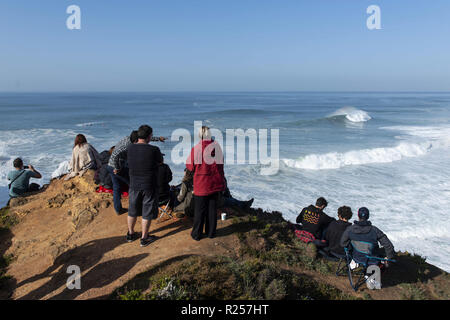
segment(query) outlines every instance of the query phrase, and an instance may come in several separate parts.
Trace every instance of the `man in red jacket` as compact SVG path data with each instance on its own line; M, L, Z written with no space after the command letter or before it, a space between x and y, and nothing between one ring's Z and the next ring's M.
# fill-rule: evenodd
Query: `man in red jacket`
M191 235L193 239L198 241L201 239L204 226L206 235L210 238L214 238L216 233L217 221L217 206L219 194L225 188L223 164L223 153L219 144L211 139L211 134L208 127L204 126L200 129L199 136L201 140L197 145L193 147L186 163L186 168L190 171L194 172L194 179L193 188L195 209L194 218L194 223Z

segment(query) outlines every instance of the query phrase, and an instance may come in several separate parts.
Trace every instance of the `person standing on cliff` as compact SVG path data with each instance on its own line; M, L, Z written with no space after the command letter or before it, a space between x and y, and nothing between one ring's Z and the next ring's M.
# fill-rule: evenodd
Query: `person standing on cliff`
M113 186L113 197L114 207L116 214L120 215L126 212L126 210L122 208L121 199L121 189L122 185L129 185L129 175L127 163L127 151L129 146L137 141L137 132L135 129L130 135L123 138L116 144L109 160L108 164L107 169L111 177L112 182ZM151 141L159 141L164 142L165 138L163 137L152 137Z
M217 209L220 192L224 191L225 187L225 182L223 166L224 162L222 149L218 143L212 139L210 129L204 125L200 130L199 135L201 140L197 145L193 147L186 163L186 169L194 173L193 183L194 203L195 210L194 215L194 223L191 235L193 239L198 241L202 238L203 232L203 226L207 237L214 238L216 233L217 221Z
M155 236L147 234L151 224L151 220L156 219L158 215L158 169L159 165L163 162L163 157L159 148L149 144L152 138L152 128L147 125L142 125L139 129L137 134L138 138L137 143L132 144L128 147L127 156L130 180L129 191L129 206L127 223L128 225L128 231L126 237L127 241L131 242L137 239L134 229L136 222L138 216L142 216L142 236L140 242L141 247L145 247L157 239Z

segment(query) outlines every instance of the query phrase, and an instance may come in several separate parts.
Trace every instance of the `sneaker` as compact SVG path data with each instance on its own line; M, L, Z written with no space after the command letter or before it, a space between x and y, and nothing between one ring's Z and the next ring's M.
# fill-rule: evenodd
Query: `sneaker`
M151 235L147 236L147 238L143 239L141 238L140 242L140 246L142 247L146 247L147 246L158 239L157 238L156 236L149 236Z
M127 242L132 242L136 240L137 238L138 240L138 236L136 232L132 233L134 234L129 234L128 231L126 237Z
M359 265L358 263L357 263L353 260L350 262L350 269L352 269L352 270L360 266Z

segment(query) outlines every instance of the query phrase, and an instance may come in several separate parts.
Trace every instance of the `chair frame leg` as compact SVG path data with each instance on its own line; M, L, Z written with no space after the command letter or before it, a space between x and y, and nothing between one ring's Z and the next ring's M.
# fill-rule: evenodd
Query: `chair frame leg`
M166 204L164 208L160 208L161 210L161 214L157 220L157 221L161 221L160 220L164 215L166 215L171 219L174 217L166 210L168 210L168 206L169 204L170 203Z

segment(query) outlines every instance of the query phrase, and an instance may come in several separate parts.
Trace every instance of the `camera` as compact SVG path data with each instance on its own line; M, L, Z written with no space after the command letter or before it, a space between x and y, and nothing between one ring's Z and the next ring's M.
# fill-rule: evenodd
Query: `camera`
M23 169L29 169L29 166L23 166Z

